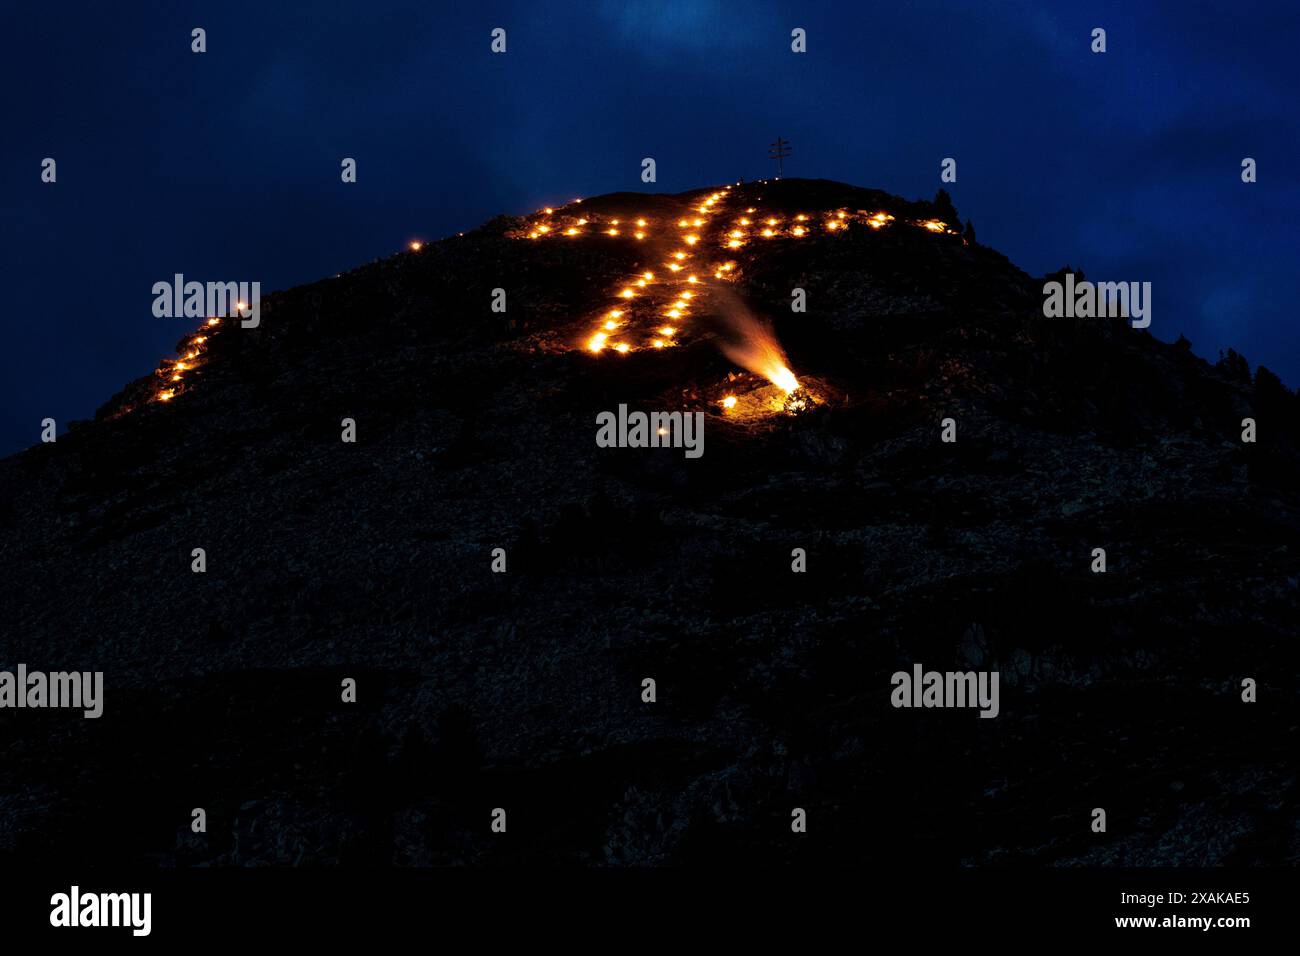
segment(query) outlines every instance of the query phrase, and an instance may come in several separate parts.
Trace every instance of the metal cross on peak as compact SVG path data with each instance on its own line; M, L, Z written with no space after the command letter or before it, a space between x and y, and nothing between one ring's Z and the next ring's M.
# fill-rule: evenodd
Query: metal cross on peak
M783 175L783 159L789 156L792 152L792 147L789 142L778 136L775 142L769 145L769 157L777 160L778 166L778 179Z

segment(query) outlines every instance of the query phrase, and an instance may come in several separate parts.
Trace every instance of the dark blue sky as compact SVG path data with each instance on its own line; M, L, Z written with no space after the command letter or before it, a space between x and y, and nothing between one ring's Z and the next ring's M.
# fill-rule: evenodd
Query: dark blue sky
M958 182L948 188L981 239L1035 275L1070 263L1094 278L1153 282L1153 334L1170 341L1185 332L1202 356L1232 346L1295 386L1300 380L1300 335L1295 318L1300 189L1296 182L1299 7L1296 3L836 2L421 2L9 4L0 12L0 196L6 305L0 327L0 455L35 443L42 417L85 418L125 382L154 368L193 321L153 317L151 285L178 272L200 279L261 279L264 292L320 278L396 251L413 237L433 239L473 227L494 215L616 190L638 190L641 157L657 160L659 192L771 174L764 148L779 133L796 145L786 174L837 179L917 198L934 195L943 156L958 159ZM1242 185L1239 164L1246 155L1259 161L1259 183ZM40 183L40 162L49 155L58 161L58 184ZM1100 25L1108 31L1108 53L1090 53L1090 31ZM359 160L359 183L339 182L343 156ZM490 30L508 30L508 53L489 53ZM208 53L190 53L190 29L208 30ZM789 52L793 27L808 30L808 53Z

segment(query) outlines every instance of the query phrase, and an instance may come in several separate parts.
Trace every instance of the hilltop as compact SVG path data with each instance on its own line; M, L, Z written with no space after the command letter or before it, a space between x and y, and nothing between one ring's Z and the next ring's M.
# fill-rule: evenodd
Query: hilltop
M0 713L0 859L58 852L144 864L854 862L890 856L918 864L1281 864L1300 860L1294 825L1297 583L1300 579L1300 399L1233 352L1214 365L1119 320L1045 320L1041 284L960 226L952 207L821 180L780 180L665 195L613 194L514 217L264 299L259 328L207 323L177 343L189 366L134 381L66 436L0 462L0 568L7 581L1 666L105 671L104 717L90 722L61 713ZM891 710L889 674L914 664L1000 670L1000 715ZM707 453L596 447L596 415L619 407L704 412ZM812 402L791 414L767 350L746 369L747 331L766 329ZM491 808L509 809L509 840L488 832ZM1088 812L1102 805L1112 817L1107 835L1089 833ZM791 807L808 809L809 833L791 838ZM1240 703L1241 678L1258 680L1259 703ZM358 680L357 704L339 702L342 678ZM208 810L208 834L188 830L195 806ZM191 573L192 548L206 550L207 572ZM643 678L656 679L658 701L641 702ZM790 572L794 548L806 550L807 573ZM1257 420L1258 442L1240 440L1245 417ZM507 573L491 572L493 548L506 550ZM1107 550L1106 574L1090 571L1096 547ZM940 441L942 419L955 421L957 442ZM792 312L792 289L806 291L807 312ZM356 443L340 441L344 418L355 421Z

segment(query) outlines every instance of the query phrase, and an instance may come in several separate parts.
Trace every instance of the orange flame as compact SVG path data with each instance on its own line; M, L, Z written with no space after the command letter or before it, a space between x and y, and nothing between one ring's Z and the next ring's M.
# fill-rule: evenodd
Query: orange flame
M734 341L724 341L720 343L723 352L729 359L744 368L767 379L787 393L795 392L800 386L797 379L789 367L789 361L775 335L770 323L752 315L738 301L723 313L735 336Z

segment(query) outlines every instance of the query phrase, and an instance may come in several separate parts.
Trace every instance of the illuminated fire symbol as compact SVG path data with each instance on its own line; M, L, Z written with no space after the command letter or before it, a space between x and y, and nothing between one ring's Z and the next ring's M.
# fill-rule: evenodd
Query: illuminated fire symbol
M722 404L724 407L729 409L734 407L738 401L735 395L728 395L722 400Z
M422 243L419 241L411 241L409 245L411 251L416 252L420 251L422 247Z
M162 391L157 394L157 398L161 401L170 401L174 396L174 391L170 390Z

